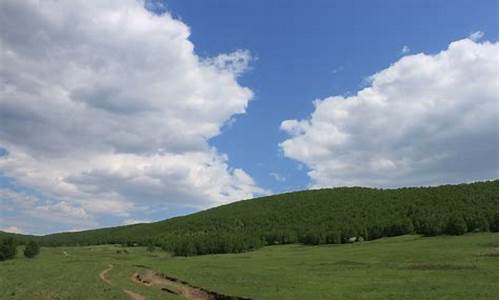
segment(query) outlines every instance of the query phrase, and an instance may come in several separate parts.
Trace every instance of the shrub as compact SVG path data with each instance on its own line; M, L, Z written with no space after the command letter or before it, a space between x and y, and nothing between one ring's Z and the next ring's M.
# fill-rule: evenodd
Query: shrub
M342 237L340 232L338 231L331 231L333 232L328 232L326 235L326 243L331 244L341 244L342 242Z
M455 215L450 218L446 231L447 234L456 235L461 235L467 232L467 225L463 217Z
M14 258L17 252L17 250L15 242L13 238L10 237L5 239L0 242L0 261Z
M149 252L154 252L155 250L155 246L153 242L151 241L150 240L147 244L147 246L146 250Z
M38 243L34 241L30 241L26 246L24 250L24 256L28 258L32 258L39 254L40 247L39 247Z

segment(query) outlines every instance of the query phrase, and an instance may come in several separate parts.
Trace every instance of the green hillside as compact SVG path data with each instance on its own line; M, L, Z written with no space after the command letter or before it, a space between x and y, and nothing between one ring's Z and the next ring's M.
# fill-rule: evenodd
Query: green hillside
M444 234L458 235L472 231L498 231L498 180L475 183L432 187L389 189L379 189L355 187L312 190L282 194L242 201L214 208L190 215L148 224L139 224L79 232L61 233L39 237L41 243L48 246L106 244L121 243L130 245L135 243L143 245L153 243L179 255L190 255L214 253L240 252L257 248L267 244L285 244L299 242L305 244L328 244L349 242L356 239L371 240L386 236L395 236L410 233L416 233L430 236Z

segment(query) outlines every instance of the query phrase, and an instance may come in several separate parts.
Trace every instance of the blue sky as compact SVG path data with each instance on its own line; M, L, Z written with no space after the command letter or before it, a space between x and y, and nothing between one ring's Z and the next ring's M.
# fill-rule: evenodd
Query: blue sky
M72 4L44 2L37 4L7 0L0 4L2 56L6 58L0 69L0 230L38 234L158 220L246 198L309 188L358 185L381 187L432 185L498 178L498 1L196 1L192 0L148 1L76 1Z
M277 145L286 138L286 134L278 129L282 120L306 118L313 110L312 101L327 96L354 93L364 86L367 77L397 61L402 55L401 50L406 45L412 53L435 53L445 49L450 42L463 38L473 32L482 31L489 41L498 41L498 1L490 1L350 1L180 1L165 1L162 7L189 24L197 53L203 56L212 56L218 53L241 49L249 49L257 58L252 64L252 69L239 81L256 92L255 100L249 105L247 113L236 117L237 121L210 142L221 151L228 154L232 164L241 167L254 177L259 184L276 192L304 189L309 186L309 179L305 171L297 169L297 162L284 157ZM275 173L285 177L285 181L276 181L269 173Z

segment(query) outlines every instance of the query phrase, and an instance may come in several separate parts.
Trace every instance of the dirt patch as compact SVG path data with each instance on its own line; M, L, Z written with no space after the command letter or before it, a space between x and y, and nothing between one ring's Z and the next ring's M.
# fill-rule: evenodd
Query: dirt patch
M135 282L151 287L156 287L165 292L178 295L191 300L252 300L249 298L225 295L202 288L194 286L185 281L180 280L176 278L171 277L164 274L155 272L151 270L145 270L140 273L134 273L130 279Z
M112 282L106 277L106 275L109 271L113 269L113 265L110 264L108 267L99 274L100 279L106 283L111 286L113 286ZM132 300L146 300L146 297L143 296L132 291L123 289L123 292L127 294L130 298Z
M421 263L418 263L414 264L410 264L407 268L412 270L433 271L455 271L468 270L472 270L477 269L477 266L473 265L463 265L443 264Z
M146 298L145 297L141 295L136 293L129 290L122 290L131 298L129 299L136 300L146 300Z
M346 260L343 260L335 262L336 265L349 266L366 266L370 265L368 263L353 261Z

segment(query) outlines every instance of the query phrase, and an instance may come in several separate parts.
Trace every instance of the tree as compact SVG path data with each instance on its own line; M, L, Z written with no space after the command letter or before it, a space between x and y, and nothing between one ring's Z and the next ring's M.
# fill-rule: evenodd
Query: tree
M26 246L24 250L24 256L28 258L32 258L39 254L39 252L40 248L38 243L32 240Z
M498 232L499 230L499 221L498 223L499 217L498 212L496 212L490 220L489 227L490 225L490 231L493 232ZM498 208L497 209L498 211Z
M461 235L467 232L467 225L463 217L457 215L453 215L449 220L446 233L453 235Z
M14 258L17 252L17 250L15 242L13 238L12 237L8 237L0 242L0 261Z
M331 231L326 234L326 243L329 244L340 244L342 243L342 239L341 232L339 231Z
M148 241L147 245L147 249L145 249L149 252L154 252L155 250L155 245L152 241Z

